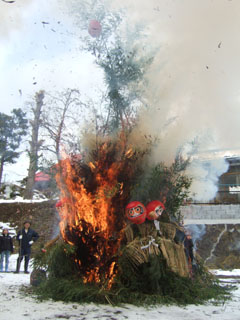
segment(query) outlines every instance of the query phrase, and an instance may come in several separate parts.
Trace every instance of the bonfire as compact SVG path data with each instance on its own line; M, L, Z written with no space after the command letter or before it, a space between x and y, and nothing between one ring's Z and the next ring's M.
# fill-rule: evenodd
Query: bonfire
M141 165L143 156L147 151L137 151L127 144L125 135L121 133L118 139L114 141L109 139L99 144L90 154L91 161L85 163L77 157L73 155L60 162L58 167L57 182L61 192L61 199L62 204L60 210L61 222L60 224L61 234L65 242L75 247L75 262L78 267L79 271L85 282L104 283L109 289L118 271L118 265L117 261L120 247L124 235L123 231L126 226L125 207L129 200L133 181L141 170Z
M219 295L219 299L227 292L218 286L213 278L203 267L198 260L192 261L188 260L184 246L185 230L173 217L168 211L172 204L179 196L177 192L173 194L171 188L165 188L164 204L158 199L151 198L147 187L143 188L139 182L143 180L146 161L149 150L143 150L135 148L128 143L125 135L121 133L116 139L105 139L89 152L88 160L84 160L77 155L70 155L59 162L56 178L61 194L57 207L61 219L60 226L61 235L57 245L50 244L40 258L35 258L35 268L47 270L47 276L36 291L43 297L69 301L111 303L111 304L125 302L137 304L145 303L150 304L174 301L183 303L188 302L195 303L197 297L201 294L201 301ZM167 171L166 167L158 167L153 170L155 180L159 183L159 172L165 185L169 174L169 180L180 188L179 180L183 174L173 176L172 168ZM145 206L141 201L146 201L143 195L149 194L147 198L150 202ZM157 182L150 176L151 183L157 188ZM157 194L161 196L162 189L161 184ZM135 199L137 193L140 198ZM34 281L39 285L39 281Z
M200 296L202 302L223 292L198 261L189 261L184 248L185 231L180 224L180 207L187 198L191 182L184 174L187 162L177 155L173 163L167 165L161 162L154 165L149 161L151 150L157 138L137 130L139 117L138 111L149 103L141 95L141 89L145 83L144 75L154 57L137 58L137 47L126 48L126 43L112 33L108 26L116 26L121 20L120 16L107 12L98 16L104 17L103 21L92 20L89 31L93 41L86 40L88 51L92 52L97 64L104 72L107 92L104 103L105 108L102 114L96 106L93 111L96 125L94 147L85 148L87 155L84 159L77 154L70 154L60 161L57 167L56 181L60 192L60 204L58 210L61 219L60 228L62 241L43 255L34 265L46 268L48 276L38 291L43 296L59 300L85 302L150 304L163 302L192 303Z

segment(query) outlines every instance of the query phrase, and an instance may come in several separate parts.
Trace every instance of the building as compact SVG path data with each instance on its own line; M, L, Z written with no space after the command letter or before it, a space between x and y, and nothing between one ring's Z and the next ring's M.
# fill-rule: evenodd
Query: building
M216 197L216 201L218 202L225 203L240 203L240 157L230 157L225 159L229 162L229 168L227 172L223 174L219 177L218 188L218 192Z

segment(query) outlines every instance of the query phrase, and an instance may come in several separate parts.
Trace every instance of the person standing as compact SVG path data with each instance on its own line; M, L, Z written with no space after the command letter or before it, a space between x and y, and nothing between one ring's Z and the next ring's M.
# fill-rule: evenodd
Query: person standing
M185 251L188 262L190 262L192 265L194 257L193 252L194 245L192 239L191 235L187 233L184 242Z
M2 236L0 236L0 255L1 253L0 260L0 271L3 272L4 256L5 258L5 272L8 272L9 258L11 254L12 252L13 254L13 244L11 236L9 234L9 230L6 228L4 228L2 232Z
M19 273L20 269L21 262L23 259L23 257L25 257L24 266L24 273L29 273L28 270L28 266L30 258L31 252L31 247L34 242L39 238L39 236L37 232L30 228L31 224L30 221L26 221L25 220L23 229L19 231L17 235L17 239L19 242L19 256L17 260L16 270L15 273Z

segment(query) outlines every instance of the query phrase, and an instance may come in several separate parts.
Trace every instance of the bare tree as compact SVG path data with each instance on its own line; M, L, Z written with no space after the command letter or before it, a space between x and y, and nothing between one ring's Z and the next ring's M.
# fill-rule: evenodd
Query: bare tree
M41 123L41 114L42 112L44 95L45 95L44 91L39 91L35 96L35 101L36 103L34 107L32 107L33 119L29 121L32 129L31 134L30 149L28 153L30 159L28 172L27 183L24 196L25 199L32 199L33 195L33 191L35 180L35 174L37 170L38 166L38 154L40 149L41 143L40 141L39 143L39 131Z
M44 138L45 140L45 145L43 146L43 150L48 151L55 155L57 160L59 160L61 156L61 146L64 145L71 149L75 149L77 142L78 134L76 131L78 127L81 118L79 113L82 105L80 101L80 94L78 90L74 89L68 89L54 96L48 94L48 102L46 103L46 107L42 115L42 126L45 130Z

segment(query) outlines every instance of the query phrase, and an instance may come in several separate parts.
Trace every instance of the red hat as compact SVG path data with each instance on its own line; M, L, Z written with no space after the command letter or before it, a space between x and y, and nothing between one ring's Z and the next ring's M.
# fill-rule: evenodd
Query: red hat
M156 220L162 213L165 208L164 204L158 200L154 200L149 203L148 204L146 207L147 215L147 219L152 220Z
M145 222L146 216L146 209L144 205L141 202L137 201L133 201L126 206L126 215L128 219L129 220L134 223L137 224L141 224Z

